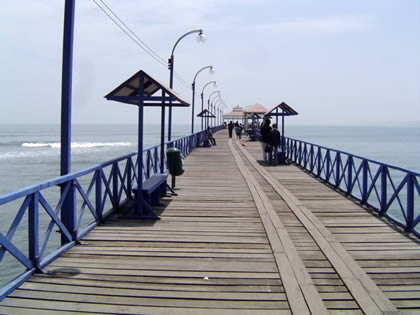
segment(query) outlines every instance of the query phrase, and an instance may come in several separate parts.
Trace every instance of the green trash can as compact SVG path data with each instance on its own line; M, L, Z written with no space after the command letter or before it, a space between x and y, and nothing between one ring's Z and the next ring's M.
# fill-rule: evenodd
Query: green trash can
M180 150L176 148L169 148L166 153L167 161L167 165L169 173L172 175L172 188L176 187L175 186L175 177L178 176L182 175L184 173L183 162L183 161Z

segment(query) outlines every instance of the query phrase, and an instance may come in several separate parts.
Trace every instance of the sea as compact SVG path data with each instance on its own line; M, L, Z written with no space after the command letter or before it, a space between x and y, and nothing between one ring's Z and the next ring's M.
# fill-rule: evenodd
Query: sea
M327 147L351 153L374 160L397 166L420 173L420 123L416 124L377 126L332 126L288 125L285 129L285 136L313 143ZM60 170L60 125L0 125L0 195L4 194L51 179L58 177ZM137 151L137 125L80 125L74 124L72 128L72 172L79 171L106 161ZM6 206L0 206L0 233L6 235L13 219L16 215L18 209ZM144 147L160 143L160 125L144 125ZM6 257L0 264L0 287L14 275L9 264L18 266L13 257ZM190 125L173 125L173 138L181 137L190 133ZM20 243L24 243L24 236L20 239L16 236ZM17 273L20 267L16 267Z

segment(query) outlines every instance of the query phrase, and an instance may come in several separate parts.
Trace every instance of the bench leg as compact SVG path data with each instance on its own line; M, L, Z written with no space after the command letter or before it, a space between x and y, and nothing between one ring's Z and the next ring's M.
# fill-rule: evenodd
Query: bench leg
M128 207L120 217L120 218L127 219L142 219L159 220L160 218L153 210L148 202L142 198L138 196L137 196L135 201Z

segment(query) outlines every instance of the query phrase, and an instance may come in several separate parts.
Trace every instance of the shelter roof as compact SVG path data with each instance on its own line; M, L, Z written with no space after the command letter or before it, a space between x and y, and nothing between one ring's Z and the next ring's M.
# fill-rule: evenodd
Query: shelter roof
M292 108L284 102L283 102L278 105L275 106L268 111L267 111L266 115L269 116L287 116L298 115L298 113ZM276 110L278 108L282 110L282 111L277 113Z
M134 105L138 105L141 97L143 101L143 106L163 106L163 102L167 102L172 101L172 106L188 107L190 104L184 100L173 90L163 84L142 70L139 71L122 83L116 88L105 96L106 99ZM139 92L141 88L143 91Z
M267 112L267 108L266 108L260 104L256 103L258 104L255 104L246 108L245 112L248 113L260 113L265 114Z
M243 112L243 108L238 105L234 107L231 109L235 112Z
M215 115L206 109L203 110L203 111L198 114L197 113L197 117L202 117L207 118L205 117L212 118L216 117Z
M233 112L229 112L225 114L223 115L225 116L243 116L243 112L242 111L238 112L240 111L231 111Z

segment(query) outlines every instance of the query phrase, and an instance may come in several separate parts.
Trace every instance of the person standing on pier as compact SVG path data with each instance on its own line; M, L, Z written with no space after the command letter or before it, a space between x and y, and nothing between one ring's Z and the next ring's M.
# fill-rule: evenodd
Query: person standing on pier
M230 138L232 138L232 134L234 126L233 122L231 120L228 125L229 137Z
M263 158L264 162L268 162L268 152L266 152L266 148L267 144L271 129L270 124L270 120L267 118L264 122L260 130L261 136L261 143L263 155Z
M207 135L208 139L211 143L212 145L216 146L216 141L214 137L213 138L213 134L212 131L210 127L208 127L207 130Z
M271 147L271 151L267 154L269 154L269 165L277 165L278 163L278 148L280 144L280 133L277 128L277 124L273 124L271 130L269 134L267 143L272 146ZM273 161L273 154L274 156L274 164Z

